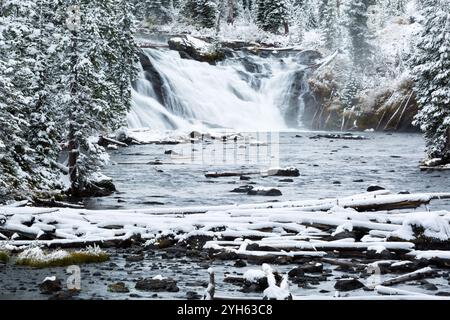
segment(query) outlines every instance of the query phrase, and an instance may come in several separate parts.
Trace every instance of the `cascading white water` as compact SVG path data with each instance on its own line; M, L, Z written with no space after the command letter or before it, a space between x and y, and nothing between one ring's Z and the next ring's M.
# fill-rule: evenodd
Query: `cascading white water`
M282 59L278 58L261 58L256 56L231 58L216 66L191 60L181 59L178 52L174 51L151 49L146 49L145 53L162 81L162 88L164 92L164 103L159 100L152 84L146 77L146 72L142 67L140 79L134 84L132 109L128 117L128 124L130 128L149 128L157 130L169 130L173 129L186 130L209 128L223 128L244 131L261 131L282 130L287 128L285 114L287 97L295 75L302 67L295 59L291 58ZM298 106L302 105L298 100Z

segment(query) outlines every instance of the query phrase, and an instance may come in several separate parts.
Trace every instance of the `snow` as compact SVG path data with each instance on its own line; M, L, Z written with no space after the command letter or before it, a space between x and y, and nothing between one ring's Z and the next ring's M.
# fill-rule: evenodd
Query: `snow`
M378 254L380 254L384 251L386 251L386 247L383 245L375 245L373 246L369 246L367 249L370 251L374 251Z
M243 276L245 280L251 283L254 283L261 279L266 277L266 273L264 271L256 269L252 269L246 271Z
M408 253L409 256L414 256L416 260L417 259L428 259L426 260L437 259L450 260L450 251L431 250L427 251L413 251Z
M419 227L424 229L423 236L428 238L435 239L442 241L448 241L450 238L450 228L448 219L445 219L441 216L445 216L448 212L438 212L434 213L426 212L420 212L418 213L409 213L406 217L403 222L402 227L392 233L392 235L401 239L408 240L412 240L416 238L416 236L413 231L413 227Z
M17 258L20 260L31 260L41 262L47 262L54 261L66 258L70 255L67 251L61 250L54 251L47 254L43 250L38 247L33 247L23 251L19 254Z

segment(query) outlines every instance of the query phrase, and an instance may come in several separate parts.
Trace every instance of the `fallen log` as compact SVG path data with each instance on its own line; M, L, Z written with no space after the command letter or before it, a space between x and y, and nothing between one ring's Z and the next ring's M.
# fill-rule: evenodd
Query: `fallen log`
M413 292L405 290L398 289L382 286L380 285L375 287L375 291L379 294L384 295L396 295L407 296L411 295L423 296L433 297L430 295L428 295L420 293Z
M332 264L330 265L335 265L343 267L351 268L360 269L366 268L366 265L361 263L352 262L350 261L340 260L329 258L322 258L321 261L323 263Z
M35 199L34 201L37 206L51 207L54 208L63 208L80 209L84 209L84 205L78 204L74 204L58 201L57 201L53 199L48 200L44 199Z
M409 281L422 279L426 277L430 276L436 273L432 268L428 267L415 271L401 276L386 280L381 283L382 286L389 286L398 284L403 283Z
M262 173L258 171L259 172L214 172L206 173L205 176L207 178L211 178L230 177L237 177L251 175L256 175Z
M374 204L361 205L361 204L357 205L353 205L343 206L346 208L352 208L360 212L375 211L388 211L402 209L415 209L420 207L420 206L429 204L431 200L424 201L418 200L416 201L400 201L396 202L394 201L390 203Z
M127 144L123 142L118 141L108 137L100 136L98 142L99 145L107 147L106 146L109 144L111 144L123 147L128 147L128 144Z

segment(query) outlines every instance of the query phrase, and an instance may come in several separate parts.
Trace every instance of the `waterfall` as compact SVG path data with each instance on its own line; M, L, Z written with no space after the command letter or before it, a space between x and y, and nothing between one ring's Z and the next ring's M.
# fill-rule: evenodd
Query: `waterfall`
M263 131L284 130L290 127L299 127L302 105L302 93L308 89L304 78L305 68L296 56L263 58L253 55L239 53L216 66L192 60L181 59L177 51L153 49L145 49L143 59L141 56L141 69L140 76L133 86L132 99L132 109L128 116L128 124L130 128L149 128L157 130L186 130L210 128L220 128L244 131Z

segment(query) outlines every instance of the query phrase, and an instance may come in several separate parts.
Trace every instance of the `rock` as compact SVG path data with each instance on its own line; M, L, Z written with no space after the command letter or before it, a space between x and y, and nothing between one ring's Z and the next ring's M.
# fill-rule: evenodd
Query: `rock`
M339 181L334 181L333 184L336 185L340 185L343 184Z
M39 286L39 288L42 294L51 294L62 290L62 284L61 280L55 277L47 277Z
M367 192L371 192L383 190L387 190L386 189L380 186L372 185L374 186L369 186L367 190Z
M222 251L212 256L215 258L221 260L238 260L239 258L238 254L234 252L230 252Z
M431 283L428 282L426 283L422 285L421 284L421 288L425 289L426 290L433 291L437 291L438 289L439 288L435 285Z
M225 55L223 51L214 45L209 43L205 41L188 35L183 36L171 38L168 42L170 50L175 50L179 52L181 58L186 59L196 60L202 62L206 62L211 64L215 64L219 61L225 59Z
M247 266L247 263L243 260L237 260L234 265L234 267L238 268L242 268Z
M342 279L337 281L334 287L336 290L345 292L346 291L351 291L363 288L366 286L358 280L353 278L351 279Z
M75 296L80 292L71 290L64 290L66 291L61 291L54 294L49 298L49 300L64 301L69 300L73 300L74 296Z
M299 177L300 175L300 173L298 169L296 168L276 168L274 169L270 169L267 171L267 175L271 176L288 177Z
M251 190L246 194L250 195L255 196L253 195L262 196L282 196L282 194L280 190L273 188L269 189L255 189Z
M142 254L138 254L136 255L129 255L126 257L126 261L129 262L138 262L144 260L144 255Z
M199 300L203 297L201 295L196 292L192 291L188 291L186 294L186 299L189 300Z
M183 241L190 248L196 250L201 250L206 243L207 242L213 240L213 237L211 236L201 235L197 235L195 236L191 236ZM201 252L197 253L200 254L200 253Z
M177 292L180 290L175 280L171 278L161 279L150 278L146 278L142 280L139 280L136 284L135 288L142 291L159 292Z
M303 276L305 272L306 273L322 273L323 271L323 265L320 263L312 262L308 262L291 270L288 274L291 277Z
M126 283L120 282L116 282L118 283L111 284L108 286L108 290L109 292L118 293L129 293L129 289L128 288L125 284Z
M245 176L240 176L240 180L243 181L247 181L251 180L251 177Z
M292 179L281 179L280 182L287 183L291 183L295 181Z
M236 193L247 193L254 189L254 187L250 185L244 185L246 186L241 186L237 188L236 188L229 192Z

